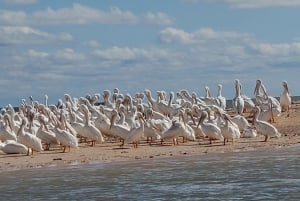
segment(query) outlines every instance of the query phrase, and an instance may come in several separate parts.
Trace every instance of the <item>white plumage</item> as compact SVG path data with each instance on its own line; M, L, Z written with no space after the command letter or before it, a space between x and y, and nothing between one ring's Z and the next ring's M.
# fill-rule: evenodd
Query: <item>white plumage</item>
M265 143L269 137L280 137L281 135L278 131L276 127L269 123L268 122L259 120L258 117L260 113L260 109L257 105L255 108L255 112L254 125L257 132L258 133L265 136L265 141L264 139Z
M17 134L17 141L22 144L23 144L28 147L28 151L27 154L28 156L30 152L30 148L32 150L31 154L33 154L33 151L37 151L38 152L43 151L41 140L41 139L34 135L30 133L25 131L24 128L26 127L27 123L27 119L25 118L23 118L22 121L20 128Z

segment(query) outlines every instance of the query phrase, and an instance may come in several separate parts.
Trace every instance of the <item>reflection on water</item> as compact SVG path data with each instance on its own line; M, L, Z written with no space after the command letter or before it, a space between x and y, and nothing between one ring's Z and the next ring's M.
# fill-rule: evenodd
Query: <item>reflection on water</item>
M290 147L265 152L257 151L238 153L213 154L165 159L140 160L128 162L100 163L91 165L70 166L61 168L48 168L7 172L1 172L0 189L1 199L6 200L12 199L17 200L61 200L65 199L80 200L298 200L300 196L300 162L299 158L300 146Z

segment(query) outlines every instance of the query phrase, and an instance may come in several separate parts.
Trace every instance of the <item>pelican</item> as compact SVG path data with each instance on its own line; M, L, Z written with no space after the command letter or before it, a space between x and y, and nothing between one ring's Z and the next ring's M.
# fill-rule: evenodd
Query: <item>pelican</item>
M209 123L205 121L208 117L208 113L206 111L202 111L197 128L199 127L205 135L209 137L210 143L211 144L213 139L224 140L224 138L221 133L221 129L216 125L211 123Z
M246 128L241 134L241 138L253 138L257 136L257 131L255 129L248 127L250 128Z
M28 148L24 145L13 140L8 140L4 142L0 142L0 150L5 153L8 154L26 154L28 150Z
M118 115L118 113L114 108L111 113L110 123L109 132L112 136L121 138L122 142L121 146L125 145L124 144L124 141L127 137L129 131L130 131L128 127L123 126L116 123L116 119Z
M70 151L70 147L74 147L77 148L78 146L78 141L77 137L76 137L72 134L66 130L63 130L59 128L59 123L60 123L58 118L57 117L56 122L53 132L54 131L55 134L61 145L64 149L63 148L63 153L65 153L66 149L66 147L69 147L69 151Z
M219 107L223 108L221 109L225 111L226 107L226 99L223 95L222 97L222 85L220 84L218 84L217 89L218 87L217 100Z
M89 118L89 111L87 106L85 105L81 105L80 108L83 112L85 117L85 122L84 126L81 131L81 135L84 137L86 137L92 140L92 146L94 146L96 141L100 143L104 142L104 139L100 130L98 129L92 124L90 119Z
M133 143L135 149L136 147L137 149L140 139L144 137L144 123L146 123L145 119L144 118L140 112L137 112L137 118L138 118L140 122L140 126L135 128L132 128L128 133L124 141L124 143Z
M236 112L240 115L242 115L244 108L244 100L241 95L241 89L242 87L240 82L237 78L235 81L235 85L236 95L234 99L233 100L233 107Z
M244 116L239 115L235 115L235 116L231 118L231 121L235 123L235 125L236 123L239 129L241 133L242 132L250 126L247 120Z
M182 124L179 122L175 120L173 120L172 123L171 127L167 130L161 134L161 142L162 144L165 139L172 139L174 145L178 144L178 142L177 138L182 135L185 131L184 132L183 124Z
M259 79L257 80L256 81L256 85L254 91L254 96L255 94L256 101L258 104L265 101L266 99L267 101L268 96L266 90L266 89L261 80Z
M278 116L281 112L281 108L280 103L277 99L271 96L268 96L266 89L261 80L257 80L256 82L256 86L254 90L254 93L256 97L256 100L259 105L263 105L264 103L268 103L270 100L271 102L273 114Z
M281 95L280 96L280 104L281 108L285 111L288 111L289 113L289 109L291 105L291 99L290 95L287 81L283 81L282 84L284 89Z
M11 140L12 140L16 141L17 139L16 135L12 128L10 121L10 119L9 114L5 113L7 114L4 114L3 118L4 122L3 123L5 124L0 126L0 141Z
M37 151L38 152L43 151L41 140L41 139L34 135L30 133L25 131L24 129L27 125L28 120L24 117L23 117L21 125L19 130L17 134L17 141L22 144L23 144L28 147L27 154L28 156L30 152L30 148L32 150L31 154L33 154L33 151Z
M224 146L226 141L226 140L231 139L233 144L234 140L240 138L240 134L241 136L238 126L233 122L232 122L229 116L230 115L224 114L223 113L222 117L224 121L225 122L223 126L219 127L221 128L221 132L224 138Z
M48 129L48 126L46 124L46 117L44 115L40 114L38 116L38 120L40 123L40 127L37 132L36 135L37 137L41 139L41 140L46 146L45 150L49 150L51 144L59 144L59 141L58 141L54 132Z
M277 138L281 136L281 135L278 131L276 127L269 123L268 122L259 120L258 117L261 111L260 107L256 106L255 109L254 125L256 130L258 131L256 132L265 136L265 138L264 142L266 142L269 136L270 137L277 137Z

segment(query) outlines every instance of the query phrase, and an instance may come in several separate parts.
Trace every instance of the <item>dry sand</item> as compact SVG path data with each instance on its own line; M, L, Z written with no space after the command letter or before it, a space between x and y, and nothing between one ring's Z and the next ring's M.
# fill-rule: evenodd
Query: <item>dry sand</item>
M191 157L194 155L198 155L210 153L219 153L245 151L273 149L285 147L300 143L300 102L292 104L289 116L287 116L287 113L283 113L280 117L275 117L275 125L282 135L280 138L272 138L265 142L261 142L264 140L264 136L259 136L255 138L240 138L233 143L235 144L229 143L224 146L221 142L216 142L210 145L207 139L202 139L193 142L179 143L179 145L173 145L172 142L165 142L162 146L159 141L150 145L143 141L138 148L135 148L131 145L126 145L122 148L119 147L120 143L106 142L102 144L97 144L93 147L88 146L86 143L81 143L78 149L73 148L70 152L62 153L62 150L58 147L54 147L49 151L45 151L28 156L19 154L11 155L4 154L0 150L0 171L14 170L30 168L38 168L52 166L72 165L76 164L91 163L105 161L116 161L148 159L179 156Z

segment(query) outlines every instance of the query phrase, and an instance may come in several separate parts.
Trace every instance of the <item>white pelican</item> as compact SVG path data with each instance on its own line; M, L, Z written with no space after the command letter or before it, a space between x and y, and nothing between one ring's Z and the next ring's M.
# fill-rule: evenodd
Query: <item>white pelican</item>
M256 99L256 101L259 105L262 102L266 101L268 97L265 86L263 84L261 80L259 79L257 80L256 81L256 85L254 90L254 94Z
M221 130L217 125L210 123L206 122L206 121L208 117L208 113L206 111L202 111L201 116L199 120L197 127L199 127L206 136L209 137L210 143L211 144L213 139L224 140L224 137L222 135Z
M28 147L27 155L29 155L30 151L30 149L32 150L31 154L33 154L33 151L37 151L38 152L43 151L42 142L41 144L41 139L34 135L30 133L25 131L24 128L26 127L27 123L27 119L24 117L22 120L22 122L19 130L17 134L17 141L22 144L23 144Z
M240 82L237 78L235 81L235 87L236 95L234 99L233 97L233 109L238 113L236 114L242 115L244 108L244 100L241 95L241 91L242 87Z
M171 122L173 123L172 124L170 128L161 134L161 144L162 144L164 140L168 139L172 139L174 145L178 144L178 142L177 138L182 135L185 131L184 130L183 124L175 120Z
M233 144L234 140L240 138L241 134L237 125L233 122L231 120L229 116L230 115L224 114L223 113L222 117L224 121L225 122L223 126L219 127L221 128L221 132L224 138L224 146L227 140L231 139Z
M116 119L118 115L118 112L116 110L112 110L111 114L110 123L109 132L112 136L121 138L122 142L121 146L125 145L124 144L124 141L127 137L129 130L130 132L129 128L122 125L120 125L116 123Z
M144 92L145 96L147 97L148 101L150 104L153 110L157 112L161 112L159 110L158 104L158 100L153 99L152 94L151 96L151 91L149 89L145 89Z
M12 140L16 141L17 139L16 135L12 128L10 121L10 119L9 114L5 113L7 114L4 114L3 118L4 122L3 122L4 124L0 126L0 141L11 140Z
M254 125L257 132L258 133L265 136L265 138L264 142L266 142L269 136L270 137L280 137L281 135L278 131L276 127L269 123L268 122L259 120L258 117L260 113L261 109L257 106L256 105L255 110Z
M46 146L45 150L49 150L51 144L55 144L55 145L59 144L59 141L58 141L54 132L48 129L48 126L46 124L46 117L44 115L40 114L38 116L38 120L40 123L40 128L38 130L36 134L37 137L41 139L41 140Z
M218 87L217 100L219 107L221 107L225 112L226 106L226 99L223 95L222 97L222 85L220 84L218 84L217 89Z
M288 111L289 113L289 109L291 105L291 99L290 95L287 81L283 81L282 84L284 88L284 89L281 95L280 96L280 104L281 108L285 111Z
M154 123L152 120L153 119L147 119L145 124L144 127L144 137L148 138L147 139L147 143L150 137L150 145L153 140L159 140L161 139L160 130Z
M95 144L95 142L102 143L104 142L104 139L100 130L95 127L91 122L91 121L89 117L90 113L87 106L85 105L81 105L80 108L83 112L85 117L85 123L83 129L81 130L81 134L83 137L87 137L87 138L92 140L92 146L96 145Z
M253 138L257 136L257 131L255 129L248 127L250 128L246 128L241 134L241 138Z
M140 122L140 126L135 128L132 128L128 133L125 139L124 138L124 143L133 143L135 149L136 147L137 149L139 141L144 137L144 123L146 123L145 119L144 118L140 112L137 112L137 118L138 118Z
M183 137L183 139L187 138L188 140L195 141L196 139L196 134L194 128L192 128L192 126L188 123L187 118L187 117L185 119L184 114L188 115L187 116L191 116L190 111L191 111L190 108L186 108L185 110L181 109L179 112L179 117L181 116L182 121L184 130Z
M257 80L256 82L256 86L254 90L254 94L256 95L256 100L259 105L262 105L271 101L272 109L273 113L278 116L281 112L281 108L280 103L277 99L271 96L268 96L266 89L261 80ZM262 93L261 91L262 89Z
M28 152L28 148L24 145L13 140L8 140L4 142L0 142L0 150L5 153L8 154L26 154Z
M59 123L62 124L59 121L59 119L56 119L56 123L53 131L54 131L55 134L61 145L64 149L63 150L63 154L66 150L66 147L69 147L69 151L70 151L70 147L74 147L77 148L78 146L78 141L77 137L76 137L72 134L66 130L63 130L59 128Z
M249 124L248 120L243 116L239 115L235 115L235 116L231 118L231 122L232 120L236 125L237 123L238 129L239 127L240 132L244 132L245 129L249 128L250 125Z

